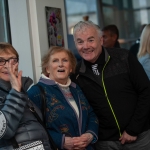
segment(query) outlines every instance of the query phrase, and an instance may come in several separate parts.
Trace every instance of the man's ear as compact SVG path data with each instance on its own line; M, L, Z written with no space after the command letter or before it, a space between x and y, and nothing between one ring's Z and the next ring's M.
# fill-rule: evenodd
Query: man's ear
M114 38L112 38L115 43L117 40L117 35L115 34L114 33L112 37Z

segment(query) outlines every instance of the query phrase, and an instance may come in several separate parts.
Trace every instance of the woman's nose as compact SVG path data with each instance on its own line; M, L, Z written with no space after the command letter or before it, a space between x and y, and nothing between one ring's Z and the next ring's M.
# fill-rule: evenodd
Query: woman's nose
M59 67L62 67L63 66L63 62L61 61L59 61Z

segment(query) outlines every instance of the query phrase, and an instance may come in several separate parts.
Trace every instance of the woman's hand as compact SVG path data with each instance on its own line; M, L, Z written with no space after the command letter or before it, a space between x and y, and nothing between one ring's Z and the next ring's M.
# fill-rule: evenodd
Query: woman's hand
M73 145L74 147L73 143L73 139L70 137L65 137L64 147L63 145L64 149L70 150L73 150Z
M65 139L64 148L68 150L85 150L86 147L90 144L93 139L93 135L90 133L87 133L83 134L79 137L72 137L74 138L69 137L65 137Z
M18 64L17 62L14 66L11 62L11 60L7 63L7 67L6 65L9 75L10 81L12 88L19 92L21 91L22 84L21 79L22 75L22 71L19 71L18 73Z
M72 140L73 138L74 150L80 149L78 150L83 150L90 144L93 139L93 135L90 133L86 133L84 134L83 134L79 137L73 137Z

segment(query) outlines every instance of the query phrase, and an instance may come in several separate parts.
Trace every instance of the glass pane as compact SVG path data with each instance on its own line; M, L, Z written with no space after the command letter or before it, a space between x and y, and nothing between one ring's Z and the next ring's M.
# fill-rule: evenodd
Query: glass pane
M145 10L140 10L141 25L142 24L146 24L144 23L148 24L148 11L144 9Z
M127 0L123 0L123 6L124 8L128 8L128 1Z
M141 25L144 24L148 24L150 18L148 14L149 11L145 10L140 10L138 11L134 11L134 31L132 31L134 35L134 37L139 37L140 35Z
M139 5L139 1L137 0L132 0L133 9L139 8L140 6Z
M150 23L150 10L147 10L148 14L148 23Z
M102 3L107 4L111 4L112 5L113 4L113 0L102 0Z
M103 10L104 20L104 24L106 25L110 24L114 24L115 22L115 18L114 20L115 16L115 12L113 8L109 7L107 7L103 6Z
M150 1L148 0L132 0L132 4L134 9L137 9L142 7L146 7L150 5Z
M7 0L0 0L0 42L10 42L9 32L8 23L8 15L7 12L8 14L7 7L8 9L7 4L7 2L6 4Z
M147 0L139 0L140 7L146 7L147 5Z
M69 34L72 34L72 29L75 24L79 21L84 20L84 17L87 18L97 24L98 24L97 13L97 5L96 0L92 0L92 2L91 4L91 0L65 0L66 8L67 17L68 31ZM88 17L85 17L86 16Z

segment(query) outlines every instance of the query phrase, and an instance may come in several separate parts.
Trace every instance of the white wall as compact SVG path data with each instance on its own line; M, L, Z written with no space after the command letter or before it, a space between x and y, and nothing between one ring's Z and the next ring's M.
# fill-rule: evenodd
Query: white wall
M31 29L30 35L32 42L32 50L34 59L35 73L36 81L39 79L41 71L40 65L41 61L41 58L46 52L49 48L48 43L47 26L46 23L46 19L45 6L60 8L61 8L63 24L63 28L64 36L65 47L68 47L67 38L67 34L66 21L64 5L64 0L27 0L28 8L28 13L30 17L29 19L30 31Z
M47 31L45 11L45 6L60 8L61 8L63 24L63 28L64 36L65 47L68 47L67 38L66 19L65 15L64 0L8 0L10 17L11 32L12 38L12 44L16 49L19 53L20 57L20 69L23 70L23 75L25 76L29 76L33 79L35 83L38 81L41 74L41 68L40 66L41 62L41 58L43 55L48 49L49 48L48 43Z
M19 69L22 70L23 70L23 76L31 76L29 77L33 78L33 70L31 58L31 49L30 45L29 30L28 22L27 9L26 0L8 0L9 10L10 16L11 34L12 40L12 44L17 51L18 51L20 58Z

